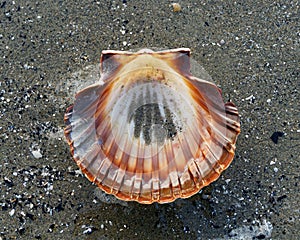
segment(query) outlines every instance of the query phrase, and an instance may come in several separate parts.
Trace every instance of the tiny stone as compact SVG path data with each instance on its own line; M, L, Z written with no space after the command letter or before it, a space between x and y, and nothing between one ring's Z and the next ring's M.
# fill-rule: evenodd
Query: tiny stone
M12 209L9 213L10 216L13 216L15 212L15 209Z
M33 156L38 159L42 157L42 153L41 155L40 150L36 150L32 151Z
M173 3L171 4L173 8L174 13L175 12L180 12L181 10L181 5L178 3Z
M284 135L284 133L282 132L277 131L275 132L274 132L270 138L276 145L278 142L279 137L283 137Z
M88 228L82 232L84 233L82 234L89 234L93 231L92 230L90 227Z
M251 100L256 98L252 95L250 95L250 96L245 98L245 100Z
M220 45L224 45L226 43L224 39L221 39L220 41Z
M232 179L227 179L224 181L228 184L231 180Z

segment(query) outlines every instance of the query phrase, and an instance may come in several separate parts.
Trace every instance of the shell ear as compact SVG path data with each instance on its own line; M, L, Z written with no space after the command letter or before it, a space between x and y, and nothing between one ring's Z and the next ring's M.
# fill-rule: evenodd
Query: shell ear
M166 51L164 51L157 54L160 54L160 58L165 61L167 61L170 66L175 69L182 74L188 75L192 74L190 72L190 49L188 48L177 48L179 49L175 49Z
M101 75L112 71L116 71L114 70L118 68L119 64L120 65L118 61L116 61L115 55L117 54L113 51L102 51L102 54L100 60L100 71Z
M103 80L104 80L112 76L119 68L123 66L127 63L131 61L133 56L131 57L129 57L133 54L129 52L120 51L108 50L104 50L106 51L102 51L102 54L100 60L100 74L103 76L105 76ZM104 75L109 74L106 76Z
M191 69L190 60L190 49L180 49L180 51L178 51L177 57L174 62L174 67L175 67L181 72L185 74L190 75L190 67Z

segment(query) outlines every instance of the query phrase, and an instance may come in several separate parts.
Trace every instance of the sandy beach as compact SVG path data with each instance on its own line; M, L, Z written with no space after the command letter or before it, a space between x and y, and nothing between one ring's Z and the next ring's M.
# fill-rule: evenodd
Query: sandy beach
M89 0L75 1L22 1L0 1L0 196L0 240L13 239L262 239L300 239L300 195L299 176L300 122L300 63L299 1L241 1L180 1L181 10L175 13L170 1L93 1ZM122 202L105 195L83 176L72 159L69 148L63 134L65 110L73 103L75 93L84 87L99 80L98 64L102 50L110 49L119 50L139 49L144 47L166 49L185 47L191 49L192 58L202 66L221 89L224 100L234 102L238 108L241 120L241 131L236 146L236 154L232 163L219 179L188 199L179 199L172 203L144 205L133 202Z

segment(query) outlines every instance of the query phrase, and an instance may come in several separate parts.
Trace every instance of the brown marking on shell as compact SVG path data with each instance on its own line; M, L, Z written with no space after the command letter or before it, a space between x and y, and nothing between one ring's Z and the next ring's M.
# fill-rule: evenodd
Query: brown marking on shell
M138 52L103 51L101 59L101 78L105 84L87 87L78 93L73 107L68 108L64 119L66 123L65 134L75 161L90 181L94 182L103 190L123 200L132 200L148 204L154 202L164 203L173 201L178 198L186 198L196 193L202 188L218 178L222 172L228 167L234 157L235 143L240 130L238 111L233 103L223 103L220 89L212 83L191 76L190 69L190 50L183 48L158 52L154 52L148 49L144 49Z

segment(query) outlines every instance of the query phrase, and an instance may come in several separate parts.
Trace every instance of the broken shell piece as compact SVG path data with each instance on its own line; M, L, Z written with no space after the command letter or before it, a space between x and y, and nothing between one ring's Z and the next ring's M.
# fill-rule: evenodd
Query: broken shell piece
M196 193L202 188L218 178L221 172L227 168L233 159L236 139L240 131L238 111L234 104L230 102L224 104L220 89L215 85L207 81L192 76L190 72L190 50L185 48L154 52L148 49L143 49L137 52L127 52L107 50L102 52L100 68L101 74L100 83L88 87L77 93L74 105L69 107L65 115L66 128L65 133L75 161L90 181L94 182L107 193L113 194L120 199L128 201L134 200L143 203L149 204L155 202L164 203L173 201L178 198L186 198Z

